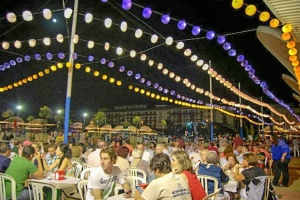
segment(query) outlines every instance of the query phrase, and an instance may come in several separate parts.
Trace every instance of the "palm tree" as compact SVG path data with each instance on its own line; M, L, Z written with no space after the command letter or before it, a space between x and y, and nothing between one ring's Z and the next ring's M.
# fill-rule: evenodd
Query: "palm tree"
M164 134L164 130L167 124L166 120L161 120L162 131Z
M30 122L32 127L32 121L36 118L33 116L29 116L28 118L27 116L27 120L26 118L27 122Z
M52 111L48 106L44 106L40 108L39 116L46 119L46 123L48 123L48 118L51 118L52 116Z
M8 109L1 114L2 118L6 119L13 116L14 115L14 111L12 109Z
M141 118L139 116L135 116L132 121L133 124L136 125L136 134L137 132L138 126L139 126L141 122Z
M97 124L97 128L99 127L99 123L101 127L103 124L106 125L106 114L104 112L100 111L98 111L94 116L93 120L92 118L93 124Z

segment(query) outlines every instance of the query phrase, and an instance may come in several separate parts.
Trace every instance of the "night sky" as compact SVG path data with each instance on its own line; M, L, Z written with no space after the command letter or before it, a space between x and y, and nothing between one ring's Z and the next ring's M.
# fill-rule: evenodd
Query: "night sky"
M226 35L226 39L239 54L244 54L255 70L256 76L267 83L270 91L286 103L298 104L292 97L293 90L280 78L282 73L290 74L279 61L267 51L257 38L255 29L260 25L269 26L258 20L258 15L251 17L244 15L244 9L234 11L229 0L203 0L199 1L191 0L133 0L133 2L144 7L150 7L155 11L150 19L143 18L141 14L142 10L139 6L133 6L130 11L123 10L120 6L121 0L109 1L109 3L103 3L99 0L91 0L87 1L79 0L79 10L77 30L80 40L75 46L75 51L78 55L78 59L73 63L82 63L81 70L74 69L72 89L71 111L80 112L95 112L99 109L106 108L112 108L116 105L141 104L147 104L151 106L157 104L167 104L167 102L158 101L128 90L127 88L129 84L143 88L152 92L159 93L153 88L153 83L159 83L163 88L167 88L187 97L201 100L209 104L209 100L206 96L198 94L164 75L157 69L157 65L149 67L147 62L140 60L138 55L135 59L128 57L128 51L133 49L146 54L148 59L152 59L157 63L163 63L165 67L182 77L187 78L197 86L209 90L209 76L186 57L174 45L170 46L165 45L162 38L155 46L150 41L150 35L156 34L163 38L172 36L176 41L184 40L186 46L207 63L211 61L213 68L225 78L229 80L237 87L239 82L243 92L255 98L262 97L265 102L275 103L264 94L259 86L255 85L248 75L236 60L236 56L232 57L218 44L216 38L208 41L205 37L207 30L213 30L217 35ZM59 33L66 37L71 33L72 18L66 20L63 16L61 0L1 0L0 5L1 20L0 29L0 42L9 41L11 46L9 50L0 49L0 65L18 57L31 56L31 60L17 65L0 72L0 87L11 84L45 69L58 62L66 63L68 59L69 45L67 37L63 43L58 43L55 38ZM1 112L9 108L15 109L17 104L22 104L25 108L21 116L37 115L39 108L46 105L55 110L64 107L66 97L67 79L67 68L65 67L36 80L0 94ZM144 33L141 39L135 38L133 29L122 34L118 25L114 25L109 29L104 27L103 22L107 17L111 18L115 24L119 24L125 20L131 29L141 28ZM238 97L225 88L219 83L213 80L213 93L221 97L238 102ZM119 72L119 67L123 65L134 73L139 73L147 80L151 80L152 86L148 87L131 77ZM123 85L119 87L100 78L103 74L122 81ZM21 15L24 10L29 10L34 13L32 22L23 21ZM5 17L8 12L14 12L18 17L17 22L13 24L8 23ZM169 14L172 18L169 24L165 25L160 22L160 15L156 13ZM258 6L258 10L264 11L269 9L259 0L247 0L246 3L254 3ZM51 20L44 19L42 14L43 8L50 8L53 16ZM178 21L184 19L190 25L184 30L178 30L176 26ZM197 37L191 34L192 25L198 25L203 29ZM89 25L84 21L85 13L93 13L94 20ZM116 65L112 68L99 62L103 58L112 61ZM33 38L37 40L37 46L33 48L28 46L28 40ZM22 41L22 48L18 49L13 47L13 42L17 39ZM113 47L120 47L127 51L119 57ZM51 37L51 46L45 46L42 42L44 37ZM93 49L86 48L88 40L92 40L96 43ZM107 41L111 46L110 51L105 51L103 45ZM53 53L53 59L49 61L44 55L48 52ZM62 52L67 54L63 60L58 59L57 54ZM42 60L36 61L33 56L38 53L42 55ZM65 6L73 9L73 1L67 1ZM88 65L91 69L91 73L87 74L83 69ZM95 69L101 73L99 77L92 76ZM89 62L87 58L91 55L95 57L94 62ZM54 17L58 22L53 22Z

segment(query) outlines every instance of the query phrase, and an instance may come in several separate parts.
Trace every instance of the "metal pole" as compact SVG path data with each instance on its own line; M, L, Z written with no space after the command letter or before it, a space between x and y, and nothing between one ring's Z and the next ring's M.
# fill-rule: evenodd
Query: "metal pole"
M213 123L213 100L211 94L210 96L210 103L211 107L210 114L210 141L214 141L214 131L213 126L214 128ZM210 92L212 95L212 78L210 74L209 76ZM211 68L211 61L209 61L209 68Z
M244 138L243 131L243 125L242 118L240 118L240 134L241 138ZM238 84L239 90L239 94L241 93L241 86L239 82ZM239 95L239 103L241 106L241 96ZM240 108L240 113L242 110L240 106Z
M66 95L65 114L64 133L64 143L67 144L68 142L69 123L70 109L71 96L72 88L73 69L73 65L74 43L73 39L75 35L76 31L77 20L78 8L78 1L80 0L75 0L74 5L73 20L72 24L72 28L70 42L70 48L69 61L71 64L71 65L68 69L68 74L67 91Z
M262 118L263 122L261 128L262 134L262 138L264 138L264 119L262 115ZM261 112L263 115L263 106L261 106ZM260 98L261 102L263 102L262 99L262 97Z

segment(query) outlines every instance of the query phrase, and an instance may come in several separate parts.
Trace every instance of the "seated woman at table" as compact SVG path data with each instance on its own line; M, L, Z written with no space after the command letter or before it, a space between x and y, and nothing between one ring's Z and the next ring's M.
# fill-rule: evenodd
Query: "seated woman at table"
M188 185L191 193L192 199L193 200L202 200L206 195L205 191L200 181L197 177L193 168L193 165L186 151L177 151L173 153L171 153L171 160L172 172L176 174L180 174L184 176L188 181Z
M148 183L152 181L155 177L150 168L150 166L149 162L142 160L142 157L143 153L140 149L134 148L132 151L132 155L133 159L131 163L131 167L133 167L144 170L146 173L147 177L147 181Z
M74 176L74 170L71 162L72 154L72 150L68 148L68 145L66 144L59 144L57 147L56 151L56 155L60 158L58 159L56 159L49 167L46 163L45 158L44 156L43 159L44 170L48 172L56 167L58 168L58 170L64 171L66 176Z
M231 199L234 199L236 194L237 194L239 184L238 181L235 181L234 178L235 173L237 169L236 167L239 165L235 153L228 153L226 157L227 163L222 166L222 168L225 173L229 177L229 181L223 185L224 191L228 192L230 195ZM240 169L241 171L241 168Z
M248 154L243 155L243 164L241 164L236 167L237 169L241 168L245 168L244 169L240 174L239 170L236 170L234 177L234 180L237 181L241 182L242 181L246 186L246 188L241 189L239 193L240 197L244 199L247 199L250 188L249 186L253 179L257 179L258 181L258 177L262 177L266 176L264 170L257 166L258 162L258 160L257 155L256 155L252 153L248 153ZM262 191L256 190L256 194L253 194L260 200L263 194L263 188L262 186Z

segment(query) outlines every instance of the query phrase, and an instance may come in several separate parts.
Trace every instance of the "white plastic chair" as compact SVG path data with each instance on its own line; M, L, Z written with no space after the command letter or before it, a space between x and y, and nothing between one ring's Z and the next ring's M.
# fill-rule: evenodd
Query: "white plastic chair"
M141 169L131 167L127 169L127 176L133 176L143 178L146 183L147 179L147 175L145 171Z
M77 178L79 178L81 173L83 169L83 167L81 163L80 162L72 161L71 160L74 170L74 176Z
M218 200L218 196L221 189L219 187L217 190L210 194L205 196L202 200Z
M89 168L93 168L94 166L87 163L82 163L83 170L84 169Z
M208 183L209 181L213 181L214 183L214 191L213 189L214 193L217 189L218 191L218 181L215 177L206 175L202 175L201 174L197 175L197 176L201 183L207 195L208 193Z
M42 182L34 181L35 180L30 180L28 181L28 185L30 196L30 200L38 200L45 199L45 194L43 190L44 187L52 189L51 190L51 194L52 198L50 199L55 200L57 200L57 190L55 186L51 184ZM31 194L31 190L33 192ZM33 193L33 196L32 198L32 194Z
M13 177L10 176L2 173L0 173L0 200L5 200L7 199L6 194L5 186L5 182L9 181L11 184L11 200L15 200L17 199L16 194L16 183Z
M80 180L77 185L78 190L80 195L81 200L85 200L86 198L87 188L88 180Z
M96 168L85 168L87 169L83 169L80 174L80 179L84 179L85 180L89 178L90 174L91 171L95 169Z
M126 181L130 184L131 190L134 191L136 190L136 186L140 184L138 183L146 183L146 180L141 177L135 176L129 176L125 177Z

